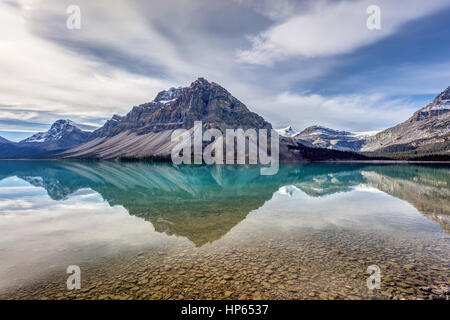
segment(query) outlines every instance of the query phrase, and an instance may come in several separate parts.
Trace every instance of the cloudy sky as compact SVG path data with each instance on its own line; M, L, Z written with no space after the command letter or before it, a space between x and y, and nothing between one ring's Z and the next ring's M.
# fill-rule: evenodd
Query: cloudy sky
M0 135L16 141L38 131L45 131L54 120L69 118L80 123L100 125L114 114L125 114L135 105L153 100L158 91L174 86L186 86L199 77L219 83L254 111L262 115L276 127L291 125L298 130L314 124L355 131L379 130L405 120L416 110L426 104L450 84L450 2L446 0L341 0L296 1L292 0L171 0L162 1L113 0L0 0ZM377 5L381 11L381 30L369 30L366 24L369 14L365 11L369 5ZM66 8L76 4L81 10L81 29L69 30L66 24L69 15Z

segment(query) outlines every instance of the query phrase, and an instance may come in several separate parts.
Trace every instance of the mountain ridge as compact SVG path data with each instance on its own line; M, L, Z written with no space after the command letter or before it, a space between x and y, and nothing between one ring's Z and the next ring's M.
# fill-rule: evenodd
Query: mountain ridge
M405 157L413 156L424 153L428 154L439 153L450 154L450 86L442 92L430 103L414 112L409 119L390 128L385 129L381 131L367 132L353 132L338 130L316 125L308 127L293 137L294 140L307 146L323 148L335 150L358 152L370 155L375 154L379 156L386 156L395 155L402 152Z
M248 109L245 105L217 83L199 78L186 87L174 87L159 92L152 101L134 107L126 114L122 116L115 114L100 127L94 130L82 130L83 126L68 119L55 121L47 132L37 133L17 143L5 139L1 141L0 158L49 158L140 159L156 156L168 157L175 143L171 141L171 133L178 128L192 130L195 121L202 121L204 129L217 128L223 132L227 129L272 129L272 125L262 117ZM329 159L361 160L365 157L355 153L362 153L371 157L388 156L400 150L409 152L425 148L428 152L437 150L449 154L450 122L450 86L430 103L417 111L405 122L379 132L354 132L332 129L317 125L308 127L298 133L290 126L276 130L280 135L280 158L287 161L321 161ZM318 149L330 150L329 154Z
M382 131L367 140L364 146L360 151L367 152L375 151L382 148L391 147L395 145L409 145L412 147L417 147L425 145L448 141L448 133L450 133L450 86L435 98L431 103L415 112L409 119L395 126Z
M0 137L0 144L9 143L13 143L13 142L1 136Z
M169 156L175 143L171 141L172 130L181 129L192 130L195 121L202 121L203 129L216 128L223 132L227 129L241 128L245 130L251 128L272 130L272 125L257 114L249 110L244 104L215 82L209 82L203 78L199 78L187 87L172 88L159 92L153 101L135 106L124 116L115 115L100 128L94 131L92 135L93 139L84 144L78 146L63 153L63 157L71 158L88 157L103 159L126 158L140 158L148 156Z

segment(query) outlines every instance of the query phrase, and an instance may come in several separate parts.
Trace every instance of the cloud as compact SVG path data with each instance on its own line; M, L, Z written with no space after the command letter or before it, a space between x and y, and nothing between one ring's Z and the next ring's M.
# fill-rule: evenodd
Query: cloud
M284 19L293 15L300 5L299 3L293 0L279 0L275 1L271 0L233 0L237 3L242 6L250 7L257 12L273 20L279 20Z
M357 131L381 130L402 122L411 116L413 112L419 108L416 105L403 99L391 99L381 94L357 95L339 95L332 97L325 97L318 94L297 94L288 92L284 92L272 98L254 102L262 108L262 113L268 120L269 118L275 128L285 127L291 124L295 129L300 130L312 125L321 125L335 129Z
M322 57L352 52L364 46L370 45L395 33L400 27L413 20L430 14L450 5L446 0L427 1L419 0L399 0L395 1L385 0L376 1L381 10L381 30L369 30L365 24L369 16L366 12L367 7L374 4L372 0L363 0L361 1L348 1L330 2L318 1L316 6L307 12L301 13L258 34L249 38L251 43L251 48L247 50L241 50L237 52L238 61L251 64L270 65L275 62L287 59L294 56L298 56L306 58L317 57Z
M10 109L8 110L2 109L0 106L0 118L3 120L13 120L20 119L25 121L30 120L37 118L39 114L36 112L25 110L17 110L15 111Z
M128 2L117 2L113 5L108 1L76 1L81 9L81 30L70 30L66 28L66 8L72 1L57 1L22 0L11 3L0 3L0 36L2 47L0 54L0 71L10 76L0 78L0 103L8 109L0 113L0 118L9 119L27 116L27 120L51 122L61 118L70 118L78 122L93 122L97 124L115 113L123 114L129 111L132 106L150 101L156 96L157 92L173 86L186 85L200 76L220 82L239 83L233 71L234 49L228 44L241 36L242 24L238 27L230 24L227 15L235 16L235 12L221 3L206 7L204 1L178 1L171 3L139 1L132 5ZM229 29L226 43L217 37L217 29L222 32L225 28ZM217 18L217 12L225 11L222 18ZM212 15L202 14L207 9Z
M390 96L407 95L441 90L448 78L446 54L432 69L426 53L420 66L414 61L404 61L404 71L396 62L367 71L364 67L372 57L369 51L364 57L336 55L377 41L387 36L415 17L421 17L444 6L444 1L424 2L413 0L404 8L405 1L379 1L382 12L382 31L370 32L365 28L367 15L365 11L368 1L302 1L234 0L222 1L182 0L162 1L101 1L77 0L82 16L81 30L67 30L66 25L66 9L72 0L11 0L0 4L0 71L3 76L0 80L0 131L44 131L55 120L68 118L80 123L101 124L114 113L125 114L132 106L152 100L158 91L174 86L185 86L200 76L219 83L255 112L260 113L275 125L284 124L293 119L300 127L316 123L321 119L334 127L354 130L364 124L376 129L403 120L410 112L408 99L392 101L392 122L383 115ZM313 105L328 106L334 104L342 108L350 106L353 114L361 117L362 125L357 125L357 118L347 119L338 115L314 113ZM362 112L358 111L355 97L375 96L381 91L383 95L378 104L360 101ZM424 37L407 39L409 48L435 44L434 40ZM248 34L257 35L251 38L254 45L236 58L236 49L249 47ZM438 22L432 20L427 23L436 29ZM441 28L440 37L446 36L446 28ZM371 124L365 114L374 115ZM386 54L386 62L390 62L390 56ZM325 111L335 113L331 107Z
M9 111L2 110L1 118L13 118L15 113L17 119L24 115L28 117L34 116L36 112L52 113L59 118L76 114L87 119L104 117L118 111L127 112L131 106L148 101L152 97L160 90L167 88L171 82L160 78L153 78L149 75L145 76L135 74L114 66L108 65L64 48L29 31L29 20L34 11L38 9L39 2L24 2L20 8L0 4L0 35L2 46L0 53L0 71L3 76L0 80L0 102L5 105L9 105ZM22 112L23 105L27 105L27 113ZM65 10L61 10L62 17L66 17ZM102 37L97 34L98 40Z

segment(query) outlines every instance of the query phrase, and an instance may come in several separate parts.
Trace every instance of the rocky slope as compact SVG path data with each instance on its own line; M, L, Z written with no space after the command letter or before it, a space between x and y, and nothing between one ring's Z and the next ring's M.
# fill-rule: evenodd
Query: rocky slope
M448 87L429 104L416 112L406 121L398 125L380 132L373 136L366 139L361 151L374 151L389 147L389 152L395 152L395 146L398 146L399 150L403 150L408 148L415 148L427 145L448 142L450 131L450 87Z

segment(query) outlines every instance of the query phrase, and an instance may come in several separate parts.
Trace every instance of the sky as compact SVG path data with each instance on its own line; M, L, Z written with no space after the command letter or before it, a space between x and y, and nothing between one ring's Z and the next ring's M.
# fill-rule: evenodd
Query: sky
M78 123L100 126L114 114L124 115L134 106L153 100L158 92L172 87L187 86L200 76L221 85L253 111L261 115L276 128L292 125L297 131L313 124L349 131L372 131L387 128L405 120L450 85L450 0L317 0L311 1L277 0L168 0L164 1L110 0L0 0L0 136L17 141L39 131L46 131L57 119L70 119ZM380 29L369 29L366 24L371 15L366 8L375 4L380 10ZM80 29L69 29L66 24L72 13L67 11L72 4L80 8Z

